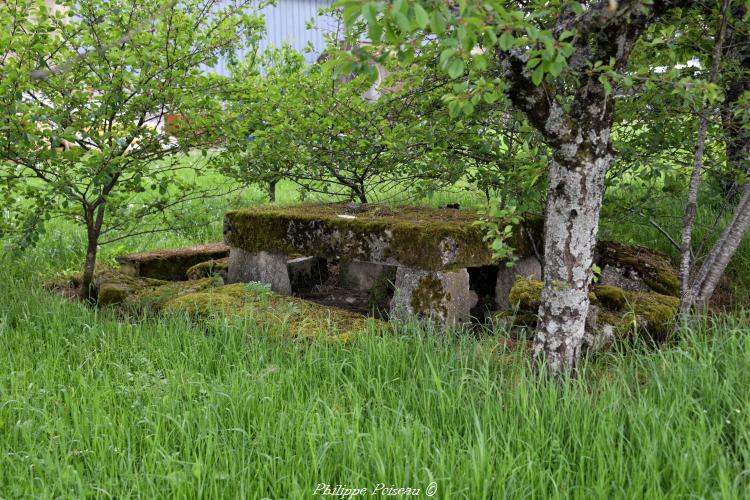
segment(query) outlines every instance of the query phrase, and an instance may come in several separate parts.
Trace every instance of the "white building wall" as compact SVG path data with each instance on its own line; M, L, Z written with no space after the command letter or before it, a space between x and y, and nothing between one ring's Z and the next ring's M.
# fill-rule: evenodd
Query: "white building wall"
M318 16L319 9L328 8L332 5L333 0L277 0L277 5L264 8L261 12L265 15L266 27L266 36L261 44L261 48L272 46L279 47L286 43L290 44L295 50L302 53L308 63L313 63L325 49L326 42L325 33L336 33L340 28L336 20L329 16ZM221 61L213 70L218 73L228 75L229 70L225 61ZM309 43L314 49L308 53L304 52ZM307 30L307 24L313 19L313 29Z

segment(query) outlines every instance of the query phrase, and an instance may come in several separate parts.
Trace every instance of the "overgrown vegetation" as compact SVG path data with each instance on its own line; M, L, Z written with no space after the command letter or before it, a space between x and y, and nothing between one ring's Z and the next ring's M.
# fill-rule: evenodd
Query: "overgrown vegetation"
M528 364L528 354L498 331L489 337L440 337L416 326L405 326L390 334L362 336L348 344L288 342L281 331L264 331L252 323L236 323L219 316L198 327L179 316L158 321L123 318L48 294L38 284L62 268L78 268L81 231L60 224L49 227L53 236L9 265L0 286L0 347L4 369L0 375L0 486L3 496L76 497L100 495L166 497L309 497L318 482L372 486L382 483L425 488L435 480L438 498L473 498L548 496L620 497L711 496L742 498L748 491L750 427L748 316L741 312L716 319L714 324L696 323L678 343L653 352L643 346L605 355L584 365L579 380L559 385L540 383ZM211 241L221 233L219 223L181 236L154 235L150 241L134 241L129 250Z

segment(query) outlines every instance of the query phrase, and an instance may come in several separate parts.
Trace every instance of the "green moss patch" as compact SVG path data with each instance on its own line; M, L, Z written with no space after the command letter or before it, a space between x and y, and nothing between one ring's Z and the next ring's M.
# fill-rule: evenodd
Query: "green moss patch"
M158 250L130 254L117 257L116 261L120 264L122 272L130 275L171 281L186 280L188 270L196 265L207 261L223 259L229 256L229 248L222 243L215 243L182 248Z
M318 304L294 297L280 295L253 284L237 283L175 297L164 304L162 311L166 313L186 314L191 318L200 320L216 315L242 316L254 321L261 331L274 331L290 337L312 339L323 338L345 341L367 331L369 322L375 321L359 314Z
M598 325L611 325L614 329L617 338L629 337L633 332L647 333L652 339L660 341L666 340L672 333L679 306L679 298L654 292L629 292L613 286L593 286L590 295L592 303L599 306ZM516 281L509 293L509 301L518 308L513 311L501 311L494 316L499 319L510 318L520 318L519 322L514 319L514 326L536 327L536 313L539 307L543 285L540 281L522 278Z
M492 264L493 260L482 229L473 223L479 219L475 212L418 207L399 207L393 210L379 205L306 204L290 207L262 207L230 211L225 215L225 241L229 245L253 252L262 251L287 254L297 253L348 260L393 263L426 270L448 270ZM512 242L520 256L531 254L531 244L527 242L527 231L519 223ZM538 229L539 221L534 218L534 231Z
M222 259L214 259L199 263L191 267L187 270L186 275L188 280L196 280L208 277L219 276L226 280L228 269L228 258Z

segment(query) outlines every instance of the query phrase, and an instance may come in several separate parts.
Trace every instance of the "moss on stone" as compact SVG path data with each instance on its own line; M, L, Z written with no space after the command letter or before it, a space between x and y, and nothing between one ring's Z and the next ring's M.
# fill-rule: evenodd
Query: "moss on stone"
M112 269L108 270L102 270L95 274L93 281L96 293L97 301L98 305L112 305L119 304L126 301L132 296L145 290L162 286L168 283L161 280L131 276Z
M392 212L379 205L362 206L353 211L346 204L306 204L292 207L263 207L231 211L225 215L225 239L228 244L251 252L264 251L287 254L297 252L306 255L375 262L389 262L426 270L449 270L491 264L493 259L482 229L473 223L479 219L475 213L467 211L411 207L400 207ZM525 255L531 245L525 243L526 231L518 224L514 240L520 254Z
M210 277L197 280L168 282L159 285L143 288L128 296L123 305L139 310L143 310L158 311L168 302L174 298L193 293L201 292L224 285L223 280L219 277Z
M444 303L445 300L450 300L450 297L446 297L446 293L440 279L431 274L427 274L420 279L417 286L412 292L411 300L410 304L413 311L418 314L428 316L426 315L435 314L439 317L445 317L447 313Z
M249 318L256 323L260 330L280 332L286 336L311 339L322 338L346 341L367 331L368 323L374 321L359 314L310 302L305 300L251 287L246 284L239 283L209 289L172 298L164 304L162 311L172 313L183 313L197 320L204 319L215 314L219 314Z
M612 241L600 241L597 245L597 263L601 267L608 265L629 269L636 272L653 291L664 295L679 296L679 279L675 269L666 255L645 247L634 245L630 245Z
M189 268L186 273L188 280L196 280L208 277L219 276L226 280L228 269L228 258L222 259L214 259L197 264Z
M616 337L621 338L628 336L635 332L648 334L652 339L659 341L666 340L672 333L679 305L679 298L652 292L629 292L613 286L594 286L589 298L600 306L597 319L598 325L612 325ZM509 294L509 302L518 308L513 311L502 311L496 314L498 318L518 316L520 326L536 326L536 313L539 308L543 286L542 281L521 278L516 281Z
M511 305L520 310L525 311L536 312L539 308L541 300L541 295L543 288L543 284L541 281L524 278L518 278L510 290L508 298Z
M166 302L162 309L166 313L186 313L194 319L203 319L217 315L228 314L241 308L242 304L241 300L228 294L224 294L205 292L195 292L173 298Z
M594 286L592 290L596 298L597 302L607 309L618 311L627 305L627 297L625 291L618 287L607 285Z

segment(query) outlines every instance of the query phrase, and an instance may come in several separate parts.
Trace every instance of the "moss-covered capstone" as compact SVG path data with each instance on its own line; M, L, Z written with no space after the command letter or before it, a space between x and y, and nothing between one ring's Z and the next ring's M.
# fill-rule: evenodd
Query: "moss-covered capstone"
M597 322L598 326L609 325L614 329L615 338L624 338L635 332L645 332L655 340L666 340L672 332L679 305L679 298L654 292L633 292L623 290L617 287L607 285L605 286L593 286L590 293L591 303L598 307ZM513 311L502 311L496 314L497 319L512 318L520 325L534 328L536 321L530 321L537 312L541 300L542 282L536 280L518 279L509 293L509 301L518 308ZM520 318L519 322L514 319Z
M435 271L493 264L493 259L482 229L474 224L478 219L477 214L469 211L412 207L399 207L393 210L377 205L318 204L287 207L261 207L230 211L225 216L225 244L250 252L268 252L288 255L294 253L353 261L376 262ZM510 243L521 257L533 253L527 234L535 234L541 239L541 218L528 216L523 223L517 225Z
M668 256L649 248L612 241L600 241L596 247L596 255L595 260L600 267L606 271L606 266L612 266L632 274L645 283L649 289L660 294L678 297L680 288L678 275ZM617 286L619 283L610 283Z
M187 280L187 270L198 264L212 260L219 260L229 256L229 248L223 242L182 248L157 250L130 254L116 257L116 261L120 264L123 273L135 276L172 281Z

